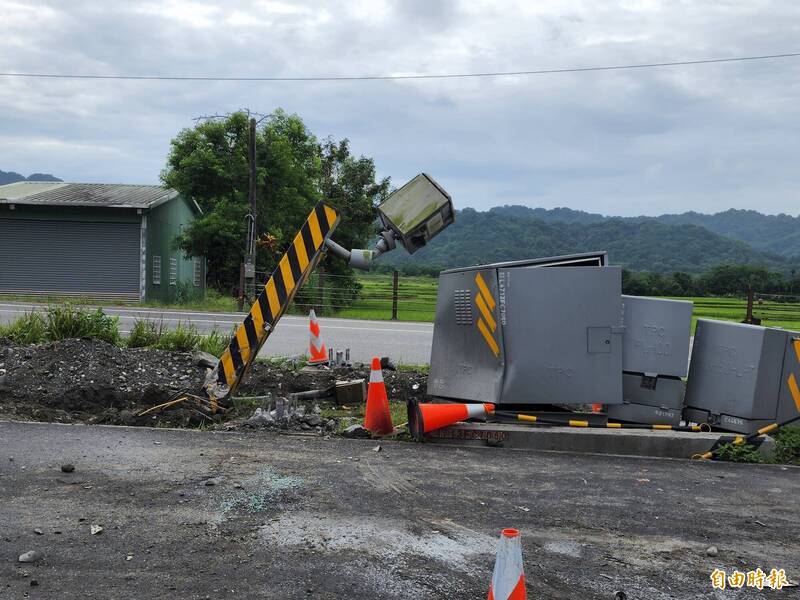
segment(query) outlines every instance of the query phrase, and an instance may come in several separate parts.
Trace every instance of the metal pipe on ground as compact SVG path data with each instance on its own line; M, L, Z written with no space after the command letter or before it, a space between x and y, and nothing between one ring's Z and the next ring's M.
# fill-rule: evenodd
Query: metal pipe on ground
M662 430L692 432L706 432L710 431L710 427L706 424L691 426L679 426L656 424L622 423L609 422L602 424L595 424L586 420L545 418L534 415L504 411L495 411L494 415L498 417L514 419L519 421L544 425L564 426L582 428L625 429Z

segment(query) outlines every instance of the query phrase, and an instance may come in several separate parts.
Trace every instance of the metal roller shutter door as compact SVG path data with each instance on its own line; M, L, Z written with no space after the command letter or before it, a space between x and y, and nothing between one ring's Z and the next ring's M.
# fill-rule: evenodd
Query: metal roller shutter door
M0 219L0 293L29 294L56 294L139 299L140 238L139 223L95 223L91 222Z

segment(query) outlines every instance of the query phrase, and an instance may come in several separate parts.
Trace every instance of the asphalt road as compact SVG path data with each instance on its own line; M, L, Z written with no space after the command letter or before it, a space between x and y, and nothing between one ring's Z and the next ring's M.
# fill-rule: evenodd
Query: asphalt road
M506 526L520 529L529 599L609 600L620 589L632 600L701 599L715 600L796 597L796 587L777 592L746 589L714 592L709 576L713 570L785 569L789 580L800 577L800 523L797 518L800 468L516 451L500 448L462 448L384 441L375 453L376 441L287 436L267 433L217 432L0 422L0 598L64 599L157 598L378 599L486 599L499 531ZM18 556L32 549L41 555L33 564L18 563ZM74 473L62 473L59 465L74 463ZM710 545L719 548L717 557L706 554ZM91 525L104 528L93 536Z
M320 324L327 347L343 350L350 348L352 361L367 362L374 356L389 356L395 363L416 364L427 364L430 359L433 327L432 323L378 321L329 318L319 318ZM182 311L136 308L102 307L108 315L120 316L120 331L126 335L137 319L161 321L168 327L173 328L180 322L194 324L200 332L211 332L214 328L227 333L242 320L245 314ZM308 318L286 315L282 319L260 353L263 356L287 356L308 354ZM5 323L33 310L41 310L42 304L0 303L0 323Z

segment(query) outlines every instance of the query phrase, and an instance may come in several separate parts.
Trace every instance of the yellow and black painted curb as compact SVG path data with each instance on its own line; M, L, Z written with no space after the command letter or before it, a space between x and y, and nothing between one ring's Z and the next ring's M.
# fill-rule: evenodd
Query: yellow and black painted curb
M325 241L339 223L340 215L335 209L323 202L319 202L312 211L259 294L249 313L238 327L228 347L223 353L217 366L217 381L229 388L228 395L232 394L248 367L252 364L261 348L299 289L320 259Z

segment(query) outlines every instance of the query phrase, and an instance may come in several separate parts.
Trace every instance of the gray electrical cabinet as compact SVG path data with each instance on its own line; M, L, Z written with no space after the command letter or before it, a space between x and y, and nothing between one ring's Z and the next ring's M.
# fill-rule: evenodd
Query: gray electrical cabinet
M784 361L776 422L781 424L800 417L800 333L794 332L788 332L788 337L784 355Z
M607 407L608 415L611 419L640 423L675 425L681 422L684 393L684 385L681 378L686 376L688 370L691 321L693 306L692 302L629 296L622 296L625 332L623 340L623 404Z
M685 416L690 421L709 424L716 428L742 433L749 433L777 421L780 401L782 413L790 412L794 404L788 379L792 373L797 371L792 364L794 348L792 340L799 335L784 330L737 323L698 319L687 388Z
M447 400L492 402L500 405L622 403L622 317L620 268L605 266L605 253L585 254L496 264L446 271L440 274L436 316L428 388L429 395Z

